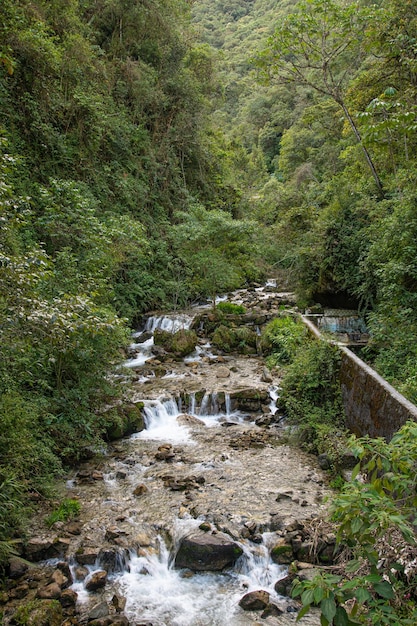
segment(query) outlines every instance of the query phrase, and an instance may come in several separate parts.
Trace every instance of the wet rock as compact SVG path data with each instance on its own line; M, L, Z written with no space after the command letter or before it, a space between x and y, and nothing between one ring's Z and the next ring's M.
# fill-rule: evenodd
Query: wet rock
M114 548L104 549L100 550L98 557L98 562L101 568L108 573L112 573L125 571L128 567L129 555L128 551L120 549Z
M112 526L107 529L106 528L105 537L106 541L113 542L122 537L126 535L126 532L120 529L116 526Z
M290 597L291 593L292 583L297 577L297 573L291 572L276 582L274 586L275 591L278 595Z
M77 581L83 581L88 576L89 572L87 568L79 566L75 570L75 576Z
M270 594L262 589L258 591L253 591L248 593L243 596L239 602L239 606L245 611L260 610L264 610L269 604Z
M138 485L137 485L134 490L133 493L134 496L139 497L143 495L148 492L148 488L142 483Z
M12 557L9 561L8 573L9 577L13 579L17 579L27 572L29 567L27 563L22 559L18 557Z
M329 456L326 454L319 454L317 458L318 463L321 469L326 470L327 470L331 469L332 463Z
M61 561L56 564L57 569L61 571L66 578L68 579L70 585L73 583L73 579L71 571L69 565L66 561Z
M230 397L237 409L244 412L261 412L263 404L268 403L269 399L269 394L267 390L262 388L258 389L254 388L246 388L246 389L235 391L230 394Z
M127 599L123 597L116 593L115 593L112 598L111 602L116 612L120 612L124 611L127 601Z
M97 559L99 552L99 548L87 547L81 547L76 554L76 558L79 564L84 565L94 565Z
M160 346L167 352L179 358L185 357L193 352L198 342L197 334L192 330L183 329L176 332L172 333L158 329L156 329L154 333L154 342L155 346Z
M143 407L143 403L130 403L114 407L108 411L111 424L107 430L107 436L108 440L113 441L143 430L145 426L144 419L142 411ZM116 415L113 420L111 419L112 413Z
M107 572L104 570L97 570L88 577L85 582L85 588L89 591L95 591L105 586L107 579Z
M74 590L70 589L65 589L62 593L59 599L60 603L63 608L71 608L76 606L77 599L78 595Z
M38 590L37 594L38 598L45 599L58 599L62 594L61 588L58 584L54 582Z
M155 459L157 460L161 460L169 462L170 461L175 457L175 452L174 454L172 444L162 444L162 445L158 447L158 451L155 455Z
M290 564L294 559L293 548L291 544L286 541L286 539L280 539L274 546L271 551L271 558L274 563L281 564Z
M109 615L109 608L106 601L101 601L92 608L89 612L88 616L88 620L89 622L103 618L107 618Z
M275 604L270 602L261 615L261 619L265 619L269 617L277 617L283 614L285 612Z
M237 559L243 552L239 545L229 539L227 536L219 534L214 535L205 533L194 533L187 536L182 539L175 559L175 566L179 568L187 568L194 571L220 571L229 566L233 565Z
M273 379L270 372L267 368L263 368L261 379L264 382L268 383L272 383L273 381Z

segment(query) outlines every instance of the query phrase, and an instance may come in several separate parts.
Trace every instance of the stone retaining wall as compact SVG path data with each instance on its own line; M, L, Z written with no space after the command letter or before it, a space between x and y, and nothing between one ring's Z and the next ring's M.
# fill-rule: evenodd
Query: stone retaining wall
M390 440L394 433L409 419L417 421L417 407L404 397L374 370L347 348L339 345L342 355L340 378L342 395L347 421L348 428L355 434L359 436L368 435L372 437L383 437ZM303 321L314 336L323 339L317 328L308 320L302 317Z

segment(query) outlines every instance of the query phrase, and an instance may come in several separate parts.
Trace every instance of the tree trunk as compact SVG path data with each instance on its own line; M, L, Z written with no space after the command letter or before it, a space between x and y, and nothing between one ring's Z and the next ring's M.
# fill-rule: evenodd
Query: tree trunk
M366 160L374 178L378 190L378 194L382 199L384 196L384 192L383 188L382 183L379 177L374 164L370 155L366 147L363 142L359 131L344 102L339 100L339 103L342 108L345 115L355 135L357 140L361 147L364 154Z

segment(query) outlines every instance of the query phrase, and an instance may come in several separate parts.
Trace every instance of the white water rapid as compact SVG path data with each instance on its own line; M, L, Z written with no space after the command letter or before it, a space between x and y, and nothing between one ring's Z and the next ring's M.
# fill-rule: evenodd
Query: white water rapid
M323 501L328 493L316 461L306 454L285 445L277 407L279 380L277 373L265 378L265 364L258 354L218 354L204 332L204 315L210 315L204 306L191 314L153 315L133 337L124 371L132 390L129 401L141 406L146 429L111 445L107 456L87 464L83 471L67 482L67 496L78 498L81 505L81 530L70 538L71 569L74 577L72 588L78 595L76 609L82 624L87 624L99 609L108 613L108 623L121 612L131 626L293 626L296 619L294 600L277 595L275 585L286 573L286 566L274 564L270 553L297 521L318 516L325 507ZM194 532L202 536L223 537L241 547L242 554L234 564L221 571L194 571L174 566L175 555L182 539ZM241 290L228 299L245 305L255 333L269 319L279 314L290 295L274 293L275 283L272 279L267 285L248 292ZM197 332L199 342L194 353L179 361L154 349L153 334L156 329L172 332L189 328L199 313L201 322ZM238 602L251 591L266 591L277 612L263 615L259 610L243 610ZM92 592L86 591L86 582L103 567L108 570L106 587ZM302 617L301 626L318 626L320 620L315 615ZM114 556L115 567L108 569L102 551ZM114 599L121 598L122 608L115 610Z

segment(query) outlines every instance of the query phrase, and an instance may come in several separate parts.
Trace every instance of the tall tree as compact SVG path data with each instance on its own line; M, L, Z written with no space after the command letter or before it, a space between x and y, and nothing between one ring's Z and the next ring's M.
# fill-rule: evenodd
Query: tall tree
M362 150L375 182L379 195L383 196L382 182L369 152L363 141L357 125L347 103L346 91L353 74L360 66L366 56L367 32L371 23L379 14L379 9L362 7L357 1L344 5L332 0L304 0L297 5L297 11L280 20L273 36L268 39L268 46L259 56L257 62L267 75L284 84L294 83L310 87L320 94L333 99L341 108Z

